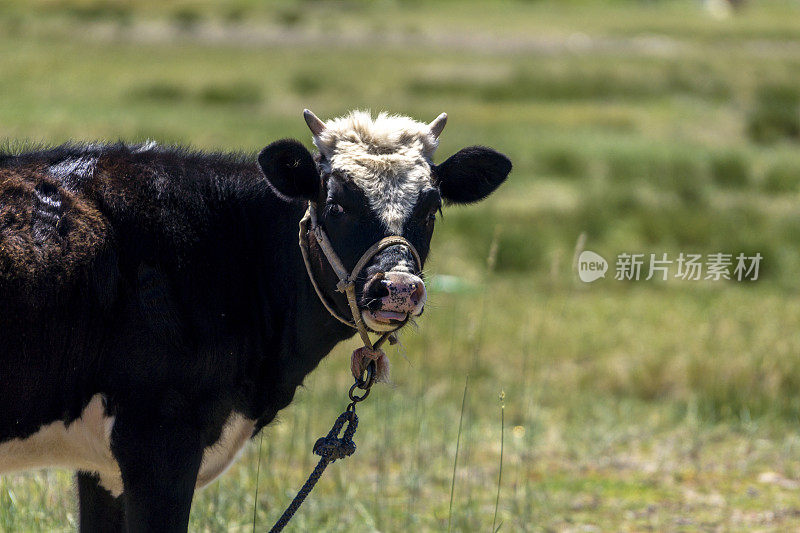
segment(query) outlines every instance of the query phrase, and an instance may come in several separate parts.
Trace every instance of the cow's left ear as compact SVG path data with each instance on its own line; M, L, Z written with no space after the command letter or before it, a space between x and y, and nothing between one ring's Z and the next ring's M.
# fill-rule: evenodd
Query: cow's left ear
M490 148L479 146L473 146L461 150L433 169L433 173L439 187L442 197L449 202L460 204L476 202L485 198L504 182L512 168L511 161L504 155Z
M293 139L284 139L272 143L263 149L258 156L258 162L262 172L271 185L280 195L292 199L303 199L317 201L320 191L321 179L312 156L308 150L298 141Z

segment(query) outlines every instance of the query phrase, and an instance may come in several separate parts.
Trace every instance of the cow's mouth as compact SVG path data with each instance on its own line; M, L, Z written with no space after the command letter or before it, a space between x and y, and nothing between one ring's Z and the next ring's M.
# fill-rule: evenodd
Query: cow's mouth
M366 326L372 331L381 333L395 330L402 326L406 321L409 313L385 310L362 310L361 315Z

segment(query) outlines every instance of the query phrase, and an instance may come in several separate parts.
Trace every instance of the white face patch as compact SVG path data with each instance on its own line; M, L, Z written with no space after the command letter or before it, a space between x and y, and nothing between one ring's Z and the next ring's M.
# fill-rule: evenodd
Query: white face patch
M421 191L432 186L431 169L433 154L439 143L428 125L406 117L381 113L373 120L369 112L353 111L349 115L328 121L325 130L314 136L314 143L325 158L324 171L344 173L364 192L372 208L389 232L401 235L404 223L410 215Z

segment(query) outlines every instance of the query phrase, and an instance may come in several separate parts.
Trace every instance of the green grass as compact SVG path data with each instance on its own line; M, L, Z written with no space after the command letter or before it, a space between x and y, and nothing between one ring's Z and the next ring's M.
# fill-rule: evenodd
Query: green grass
M121 3L109 0L26 2L11 0L0 7L0 47L14 53L0 55L0 137L54 143L69 139L152 140L252 152L281 137L310 138L299 112L308 106L323 119L355 108L386 109L429 121L444 110L449 116L437 160L469 144L487 144L507 153L516 165L510 181L494 196L478 206L446 208L434 238L430 304L418 327L403 334L403 349L391 349L394 385L377 389L359 409L358 453L331 468L295 519L293 531L444 531L489 530L494 522L504 531L789 530L800 528L800 498L793 482L800 477L800 348L798 303L800 158L795 126L800 60L800 21L797 5L779 1L752 3L743 13L724 19L711 18L694 2L486 2L303 3L244 0ZM222 478L196 495L191 531L250 531L255 510L258 531L271 525L314 467L310 448L346 404L350 344L340 347L311 375L293 403L265 430L259 480L257 441ZM606 279L584 286L573 273L572 260L580 234L586 234L585 247L611 259L621 252L761 253L764 258L759 282L615 282L612 265ZM69 473L54 471L0 477L0 531L74 530L77 514ZM505 391L504 441L497 397Z

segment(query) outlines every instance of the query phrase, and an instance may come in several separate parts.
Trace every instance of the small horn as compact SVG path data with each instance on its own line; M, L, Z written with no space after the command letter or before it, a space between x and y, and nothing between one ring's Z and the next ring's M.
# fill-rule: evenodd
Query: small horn
M447 121L447 113L442 113L428 125L431 133L435 138L439 137L445 126Z
M320 135L326 128L325 124L311 111L308 109L304 109L303 114L305 120L308 126L312 133L316 136Z

